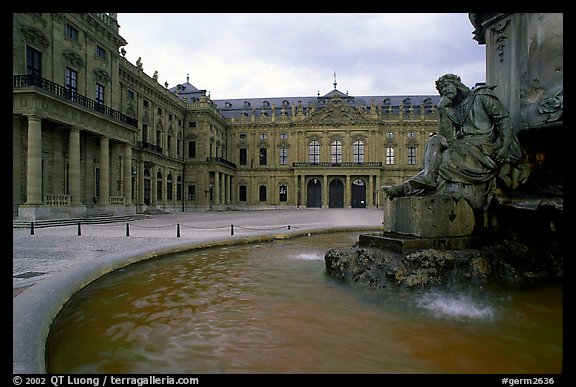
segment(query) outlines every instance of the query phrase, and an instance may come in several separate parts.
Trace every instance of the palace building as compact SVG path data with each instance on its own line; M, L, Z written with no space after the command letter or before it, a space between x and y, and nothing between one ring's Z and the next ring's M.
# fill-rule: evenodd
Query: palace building
M141 62L131 63L124 57L126 41L120 34L116 14L98 13L14 13L13 18L13 217L23 220L133 214L138 213L239 209L273 209L302 207L339 208L378 207L384 198L380 186L400 183L422 169L424 150L429 134L437 128L437 95L377 96L355 96L339 91L335 79L331 90L317 96L212 100L206 91L195 88L188 80L173 87L158 83L157 72L151 76L145 73Z

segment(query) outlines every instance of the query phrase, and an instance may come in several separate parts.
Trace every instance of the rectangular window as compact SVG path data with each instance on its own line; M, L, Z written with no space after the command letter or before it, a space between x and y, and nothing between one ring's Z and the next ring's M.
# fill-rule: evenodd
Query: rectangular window
M189 141L188 144L188 157L191 158L195 158L196 156L196 141Z
M156 146L161 148L163 144L162 143L162 131L158 130L156 132Z
M75 41L78 41L79 39L79 30L69 24L67 24L66 27L66 32L65 30L66 36Z
M162 184L162 180L157 180L156 184L157 186L156 190L156 194L157 200L161 200L163 199Z
M266 165L267 163L267 149L265 148L260 148L259 153L259 165Z
M196 186L194 185L188 185L188 200L196 200Z
M354 144L354 153L353 157L354 159L354 163L360 164L364 163L364 145L363 141L355 141Z
M180 178L178 178L177 185L176 193L177 197L176 198L177 201L181 201L182 199L182 185L180 181Z
M128 99L129 99L133 100L134 98L134 92L132 90L128 90Z
M386 150L386 164L389 165L394 165L395 163L394 148L392 147L387 147Z
M259 186L259 201L261 202L265 202L267 199L267 187L265 186Z
M243 185L239 186L239 201L241 202L245 202L247 199L247 187Z
M143 143L147 143L148 141L147 137L148 135L148 128L147 124L142 124L142 141Z
M104 109L104 102L105 104L104 97L104 86L101 84L97 83L96 86L96 110L102 112Z
M167 184L167 200L172 200L172 199L173 193L172 195L173 183L170 181L168 181Z
M172 137L169 135L168 134L166 147L167 149L167 154L170 155L172 154L172 147L171 145L172 141Z
M192 121L188 123L188 127L191 128L197 127L196 126L196 122L194 121Z
M331 160L332 164L341 164L342 162L342 143L338 140L332 142L331 147Z
M315 140L309 143L309 163L312 164L317 165L319 164L320 156L320 146L318 141Z
M78 76L78 72L72 69L67 67L66 70L65 88L66 92L66 97L71 100L76 101L77 99L77 88Z
M247 165L247 150L246 148L243 148L239 149L239 165Z
M408 148L408 164L411 165L416 165L416 147L411 147L413 146L409 147Z
M106 59L107 55L107 51L103 48L97 45L96 48L96 56L102 59Z
M284 147L283 147L281 148L280 149L280 165L287 165L288 163L288 149Z
M179 139L177 139L177 158L180 158L181 154L181 150L180 152L181 146L181 140Z
M39 79L42 75L41 68L41 53L38 51L30 47L26 47L26 75L37 77L37 81L39 84Z
M143 101L143 105L144 107L148 107L149 105L149 101L145 99Z

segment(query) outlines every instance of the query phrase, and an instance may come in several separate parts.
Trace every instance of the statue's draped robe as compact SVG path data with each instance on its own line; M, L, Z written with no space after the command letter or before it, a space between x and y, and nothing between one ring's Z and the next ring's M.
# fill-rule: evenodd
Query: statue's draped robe
M454 107L447 107L446 112L449 122L441 122L440 134L447 138L448 147L441 153L441 161L439 167L439 186L431 195L442 195L449 194L456 198L465 198L472 207L483 210L487 209L496 191L496 180L502 165L506 163L515 164L520 160L521 152L517 137L512 128L512 123L507 110L498 99L493 91L493 87L482 86L472 90L462 103ZM496 157L502 145L509 148L507 159L501 164L497 164Z

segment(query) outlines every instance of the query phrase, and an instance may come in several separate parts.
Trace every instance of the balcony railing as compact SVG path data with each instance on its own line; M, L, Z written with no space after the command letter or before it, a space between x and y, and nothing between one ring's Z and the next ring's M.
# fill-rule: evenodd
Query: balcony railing
M236 164L223 158L219 157L207 157L207 162L216 162L223 165L227 166L231 168L236 169Z
M292 167L319 167L323 168L330 167L362 168L381 167L383 162L365 162L361 163L351 162L344 162L340 163L324 162L313 163L307 162L294 162Z
M71 203L71 195L61 194L48 194L44 195L44 203L49 206L69 206Z
M138 141L138 146L142 149L146 149L151 150L156 152L161 153L163 152L163 148L154 144L149 143L144 141L140 141L139 143Z
M33 75L13 75L13 88L32 87L36 87L82 106L88 109L98 112L115 120L129 125L134 127L138 127L138 121L120 112L82 95L61 85L58 84L41 77Z

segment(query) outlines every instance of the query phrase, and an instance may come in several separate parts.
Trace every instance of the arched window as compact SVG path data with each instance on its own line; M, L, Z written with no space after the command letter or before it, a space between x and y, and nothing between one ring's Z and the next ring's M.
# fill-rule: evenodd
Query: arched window
M353 158L354 163L360 164L364 163L364 142L361 140L356 140L353 145Z
M342 162L342 142L339 140L333 140L331 144L331 160L332 164L341 164Z
M309 143L309 163L312 164L319 164L320 160L320 145L318 141L314 140Z

